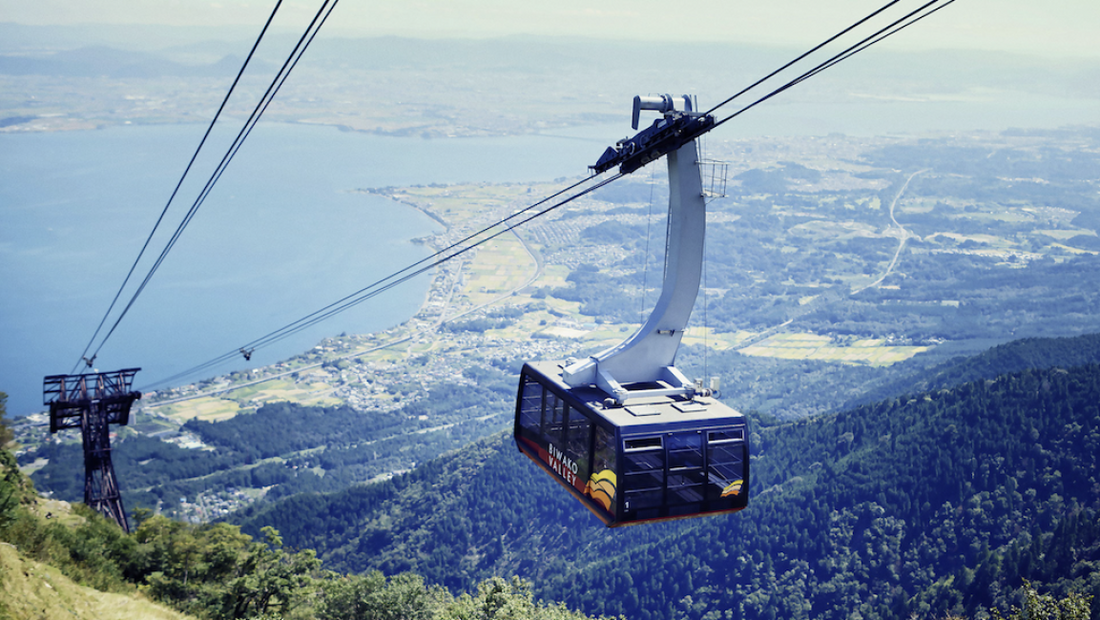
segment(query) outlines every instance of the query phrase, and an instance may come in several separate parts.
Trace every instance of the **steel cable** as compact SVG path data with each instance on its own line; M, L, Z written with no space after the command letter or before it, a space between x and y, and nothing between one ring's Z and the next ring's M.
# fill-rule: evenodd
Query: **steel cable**
M191 375L236 357L242 349L255 350L275 343L370 299L488 242L495 238L584 196L624 176L617 173L515 223L504 225L509 221L596 177L589 177L478 231L420 261L391 274L362 289L244 345L192 368L154 382L148 385L160 385ZM470 240L503 225L501 229L473 243L465 245Z
M81 361L86 361L91 366L91 361L86 358L87 354L129 281L187 176L215 125L256 51L281 5L283 0L278 0L271 14L268 18L216 112L171 194L112 301L78 360L70 372L74 374Z
M266 110L325 22L340 0L333 0L331 5L326 0L318 11L253 110L225 154L154 263L115 321L111 328L97 346L92 357L94 359L142 293L199 209L209 194Z
M708 131L712 130L758 105L848 58L914 24L956 0L948 0L940 6L914 18L913 16L944 0L929 0L928 2L826 60L792 80L732 114L715 123Z
M471 250L511 230L623 177L618 173L606 179L521 220L505 226L509 221L597 177L589 177L559 191L431 255L303 317L229 352L170 377L155 382L151 385L164 384L202 371L234 358L246 349L250 352L277 342L370 299ZM878 42L912 25L953 2L949 0L930 10L925 10L944 0L931 0L925 4L813 67L787 83L718 122L711 129L727 122L759 104L831 67ZM893 0L882 7L761 79L710 109L708 113L717 110L857 27L901 1ZM470 241L500 226L504 227L496 232L475 242Z

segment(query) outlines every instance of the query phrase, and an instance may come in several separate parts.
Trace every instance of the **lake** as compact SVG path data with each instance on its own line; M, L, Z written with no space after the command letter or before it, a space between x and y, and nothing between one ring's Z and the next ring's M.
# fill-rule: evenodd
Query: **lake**
M277 124L258 126L95 361L100 370L141 367L134 384L139 389L218 356L308 314L430 254L411 240L440 230L439 224L416 210L354 189L434 183L534 181L579 175L622 130L585 140L576 129L567 135L447 140L381 137L316 126ZM116 127L97 131L0 135L0 322L0 390L9 393L8 412L15 416L42 410L42 377L71 372L158 217L205 128L197 125ZM305 351L328 335L381 331L405 321L417 311L427 291L428 277L423 276L254 354L250 364L239 358L192 380L240 368L268 364ZM223 123L206 147L212 157L198 161L134 276L139 282L215 167L238 124Z

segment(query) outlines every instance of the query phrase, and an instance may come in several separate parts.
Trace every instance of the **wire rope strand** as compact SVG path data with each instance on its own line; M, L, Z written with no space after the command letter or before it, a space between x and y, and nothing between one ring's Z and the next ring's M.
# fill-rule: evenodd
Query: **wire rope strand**
M906 23L902 23L929 7L938 3L943 0L929 0L928 2L838 53L805 72L801 75L717 122L709 129L712 130L775 96L831 67L882 40L906 28L955 1L949 0L942 5Z
M861 25L902 0L892 0L888 3L819 44L783 65L735 94L709 109L705 114L710 114L729 103L803 59Z
M487 226L440 250L398 271L368 285L306 316L245 345L244 349L259 344L266 339L334 307L385 283L389 280L444 254L449 251L535 208L591 180L592 177L588 177L543 199L504 219ZM237 351L233 351L231 355L236 355Z
M530 216L514 225L506 227L466 247L460 249L415 271L389 283L356 299L352 300L322 316L311 320L308 324L295 328L294 333L356 305L411 279L437 266L464 254L469 251L501 235L509 232L516 226L521 225L563 206L568 203L606 185L611 182L618 179L622 175L616 175ZM289 335L289 333L276 338L281 339Z
M888 32L882 33L886 28L880 30L873 40L864 40L858 48L854 46L844 53L843 56L829 61L827 65L814 69L810 74L799 78L796 83L797 84L854 55L912 25L926 18L953 3L956 0L946 0L943 4L932 9L919 16L912 18L909 22L899 25L892 25L887 28L894 28ZM918 11L923 9L932 4L942 0L934 0L921 7ZM901 19L909 19L917 10Z
M292 71L328 16L336 5L335 1L319 25L313 30L317 18L324 9L324 4L288 58L242 128L203 189L156 263L141 285L140 293L178 240L184 230L204 203L210 193L257 124ZM306 36L312 28L313 32L307 41ZM306 40L305 46L301 45Z
M455 250L451 253L395 280L389 282L377 288L367 292L338 306L330 304L331 309L295 327L291 330L275 337L266 343L258 343L257 346L279 340L319 322L405 282L437 266L455 258L497 237L510 231L516 226L521 225L552 211L615 180L622 175L617 175L580 192L528 217L520 222L502 229L465 247ZM458 245L452 245L450 249L454 249Z
M596 177L588 177L535 203L512 215L467 237L424 259L375 282L362 289L243 346L232 350L199 365L148 385L158 385L189 376L238 356L240 348L260 349L273 344L406 282L495 238L584 196L621 178L620 172L555 203L511 225L502 226L507 222L539 206ZM501 229L464 247L462 245L476 236L501 226ZM421 267L406 274L417 265Z
M100 342L93 356L97 355L144 290L201 206L242 145L294 68L339 1L335 0L329 5L329 0L325 0L305 31L248 118L235 139L181 222L145 277L108 332ZM330 8L325 14L326 5ZM318 24L323 12L324 16Z
M108 308L78 360L70 373L74 373L81 361L86 361L86 356L130 279L175 198L227 103L244 73L279 9L283 0L278 0L232 83L189 161L186 167L129 270Z

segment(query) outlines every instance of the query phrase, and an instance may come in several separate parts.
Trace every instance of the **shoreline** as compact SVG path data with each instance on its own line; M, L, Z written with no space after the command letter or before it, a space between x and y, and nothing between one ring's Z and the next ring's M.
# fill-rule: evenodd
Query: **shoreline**
M286 370L278 370L274 373L233 385L218 387L213 390L139 405L139 411L150 411L161 407L202 398L214 397L237 390L273 381L301 372L307 372L331 363L355 358L409 342L438 326L444 318L433 319L428 316L428 308L434 294L439 293L449 285L446 281L441 282L436 271L432 276L414 313L401 322L387 329L365 334L352 334L357 337L374 336L395 330L408 331L407 335L367 349ZM411 239L414 244L432 246L432 239L450 231L453 226L439 215L421 205L394 197L381 188L360 188L351 191L380 196L424 214L445 228L443 232ZM325 337L315 345L288 358L263 366L248 370L249 374L280 367L299 357L309 354L315 347L322 346L327 341L339 339L340 335ZM167 390L174 390L205 381L229 381L228 377L234 373L225 373L202 379L182 386L175 386L152 391L152 395ZM414 325L417 320L430 324L426 327ZM436 249L426 259L435 254ZM439 267L433 267L434 272Z

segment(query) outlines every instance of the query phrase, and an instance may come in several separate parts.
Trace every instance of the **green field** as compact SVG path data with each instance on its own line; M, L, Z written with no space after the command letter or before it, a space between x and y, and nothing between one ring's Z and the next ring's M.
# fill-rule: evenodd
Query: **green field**
M864 339L843 345L836 343L831 337L805 333L791 333L772 336L758 343L741 349L741 353L746 355L794 360L813 360L851 364L862 364L878 366L888 366L908 359L926 350L930 347L916 346L893 346L886 344L884 340Z

